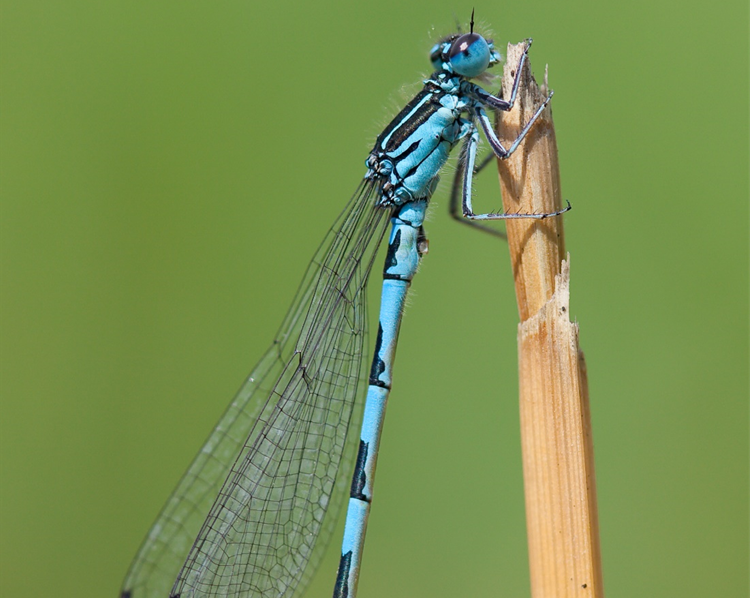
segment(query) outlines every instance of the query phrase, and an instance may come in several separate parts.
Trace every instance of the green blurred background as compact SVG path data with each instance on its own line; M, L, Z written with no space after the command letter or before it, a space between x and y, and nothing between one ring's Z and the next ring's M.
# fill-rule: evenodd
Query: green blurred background
M605 585L608 598L748 596L748 6L745 0L725 2L446 2L175 2L2 2L0 59L2 63L2 357L0 593L3 597L115 597L128 563L169 491L255 361L270 342L314 248L357 184L374 137L407 97L401 89L427 73L430 44L476 8L478 19L491 26L499 47L533 36L532 67L539 76L549 62L564 192L575 208L564 220L572 264L572 314L579 323L590 374ZM529 596L518 425L515 338L517 316L507 245L448 220L445 188L436 195L429 228L431 250L415 283L402 334L360 590L361 597ZM333 544L308 596L330 596L338 556ZM489 173L476 186L480 207L499 208L496 179Z

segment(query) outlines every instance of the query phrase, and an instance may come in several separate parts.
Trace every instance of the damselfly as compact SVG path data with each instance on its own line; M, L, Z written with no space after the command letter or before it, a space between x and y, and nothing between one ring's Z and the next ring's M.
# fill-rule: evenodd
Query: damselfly
M480 127L496 157L505 159L516 149L551 98L551 92L507 150L496 136L485 109L507 111L512 109L530 42L519 62L509 100L499 98L472 81L501 60L491 41L473 31L473 19L470 33L446 36L432 48L430 56L434 71L421 90L382 132L366 161L367 173L350 201L318 249L272 345L249 376L170 497L137 554L124 581L121 598L263 597L300 597L318 565L345 494L348 466L354 462L340 564L334 587L334 598L355 597L380 440L402 312L410 283L427 246L423 224L426 208L451 149L464 143L451 199L451 213L470 222L512 218L543 218L564 213L569 207L551 214L473 214L471 196ZM384 271L378 332L367 385L363 348L366 329L366 284L377 250L390 220L391 228ZM359 442L349 428L362 421ZM361 400L367 387L363 416Z

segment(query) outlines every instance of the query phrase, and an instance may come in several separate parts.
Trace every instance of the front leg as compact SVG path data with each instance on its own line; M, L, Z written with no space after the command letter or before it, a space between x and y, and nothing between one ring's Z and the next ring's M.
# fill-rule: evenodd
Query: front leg
M546 107L555 93L551 90L546 99L538 108L523 128L510 147L506 150L495 133L492 124L483 108L479 105L474 107L474 113L478 120L493 151L498 158L503 159L507 159L516 150L527 134L530 129Z
M533 40L529 37L526 41L526 46L517 66L514 77L510 100L505 100L490 93L477 85L472 85L467 91L468 95L481 103L494 109L498 109L508 112L512 109L515 102L520 82L520 76Z

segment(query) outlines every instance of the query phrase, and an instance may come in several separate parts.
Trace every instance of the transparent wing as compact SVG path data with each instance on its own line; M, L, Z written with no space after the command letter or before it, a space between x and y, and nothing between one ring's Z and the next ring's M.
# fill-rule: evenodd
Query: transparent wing
M366 334L366 280L387 225L389 212L375 207L372 186L363 183L322 243L308 269L275 341L242 387L173 492L137 554L124 581L121 598L210 597L293 597L301 594L317 566L333 526L349 480L340 464L354 459L356 434L348 434L349 423L356 419L364 384L363 344Z

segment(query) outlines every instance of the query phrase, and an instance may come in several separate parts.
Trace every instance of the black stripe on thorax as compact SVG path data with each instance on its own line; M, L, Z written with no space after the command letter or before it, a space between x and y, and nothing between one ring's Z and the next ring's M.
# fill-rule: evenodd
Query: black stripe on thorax
M392 152L398 149L400 145L436 112L442 107L440 99L446 95L445 91L430 85L426 85L401 111L391 122L379 136L375 146L381 151ZM410 115L421 102L425 103ZM387 138L387 144L383 148L382 143Z

